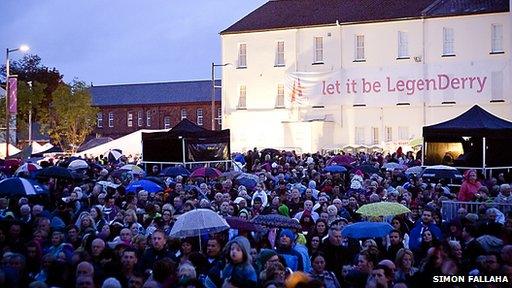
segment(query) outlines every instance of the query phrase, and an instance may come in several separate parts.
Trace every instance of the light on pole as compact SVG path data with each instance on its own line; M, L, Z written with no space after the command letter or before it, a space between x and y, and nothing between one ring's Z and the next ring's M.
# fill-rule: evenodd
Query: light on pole
M211 65L211 129L215 131L215 94L216 88L222 88L222 86L220 85L215 85L215 67L222 67L226 66L231 64L230 63L220 64L216 64L212 62Z
M6 95L5 99L6 105L6 122L5 145L5 157L6 159L9 155L9 151L10 133L10 121L11 123L9 108L9 84L10 70L10 66L9 53L19 51L23 52L27 52L30 48L26 45L21 45L20 47L12 49L7 48L6 51Z

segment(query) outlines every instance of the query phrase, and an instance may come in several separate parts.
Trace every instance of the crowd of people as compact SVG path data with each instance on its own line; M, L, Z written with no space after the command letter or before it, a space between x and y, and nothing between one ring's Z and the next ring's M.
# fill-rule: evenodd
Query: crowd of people
M416 174L405 175L405 169L422 164L412 152L385 154L377 152L345 155L348 163L334 163L338 155L304 154L298 155L293 151L275 151L263 154L255 148L238 157L243 164L243 172L256 175L258 180L254 186L244 187L228 170L219 178L160 177L160 166L150 166L146 176L162 185L162 192L126 191L128 184L145 176L129 172L117 173L126 158L111 162L106 158L85 158L90 167L80 180L38 179L48 184L49 194L42 198L22 197L18 199L0 198L0 287L263 287L324 287L329 288L352 287L432 287L435 275L512 276L512 213L494 206L505 207L512 202L510 174L502 173L486 179L475 170L467 170L460 191L444 181L427 182ZM223 217L237 217L248 222L258 215L276 214L295 219L301 228L278 228L258 226L255 230L231 229L215 234L179 239L168 236L178 216L197 208L211 209ZM394 229L385 237L364 239L346 238L342 233L345 226L363 220L389 222ZM409 208L411 213L368 219L355 211L362 205L380 201L398 202ZM478 212L472 213L463 204L453 219L442 219L441 202L450 200L480 202ZM329 165L343 165L348 172L326 172ZM60 158L45 164L65 166L67 159ZM508 278L498 283L485 283L486 287L501 287ZM392 169L382 168L391 162L399 164ZM358 169L363 166L374 169Z

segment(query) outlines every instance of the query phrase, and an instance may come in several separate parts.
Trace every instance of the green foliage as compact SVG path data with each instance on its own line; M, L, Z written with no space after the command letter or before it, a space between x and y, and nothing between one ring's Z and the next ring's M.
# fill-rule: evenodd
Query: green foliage
M94 128L97 114L100 111L96 108L91 106L91 97L87 85L83 82L75 80L72 84L59 84L57 88L53 93L53 100L49 106L48 113L43 120L42 130L50 135L53 143L59 145L65 152L75 153L78 148L84 141Z

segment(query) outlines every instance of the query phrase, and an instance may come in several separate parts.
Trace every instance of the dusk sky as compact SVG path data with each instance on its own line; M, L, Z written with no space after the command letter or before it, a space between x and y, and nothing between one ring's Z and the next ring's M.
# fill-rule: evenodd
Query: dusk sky
M28 44L31 48L30 53L40 55L44 66L56 67L64 76L66 83L75 77L88 83L102 84L149 82L202 79L211 79L211 62L220 63L220 32L268 0L196 0L188 1L166 0L148 0L144 1L124 0L111 0L107 1L93 0L0 0L0 32L1 64L5 63L5 48L17 48L21 44ZM9 57L15 60L22 57L22 53L16 52Z

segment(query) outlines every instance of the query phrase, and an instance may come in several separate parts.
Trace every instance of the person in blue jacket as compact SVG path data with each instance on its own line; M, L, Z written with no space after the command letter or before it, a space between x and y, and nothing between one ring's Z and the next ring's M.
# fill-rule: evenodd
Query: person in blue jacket
M420 220L418 221L410 232L409 241L409 247L413 252L418 250L421 244L422 239L421 236L424 230L429 229L436 239L441 240L443 237L441 229L434 223L433 218L433 211L430 207L426 207L423 212Z

